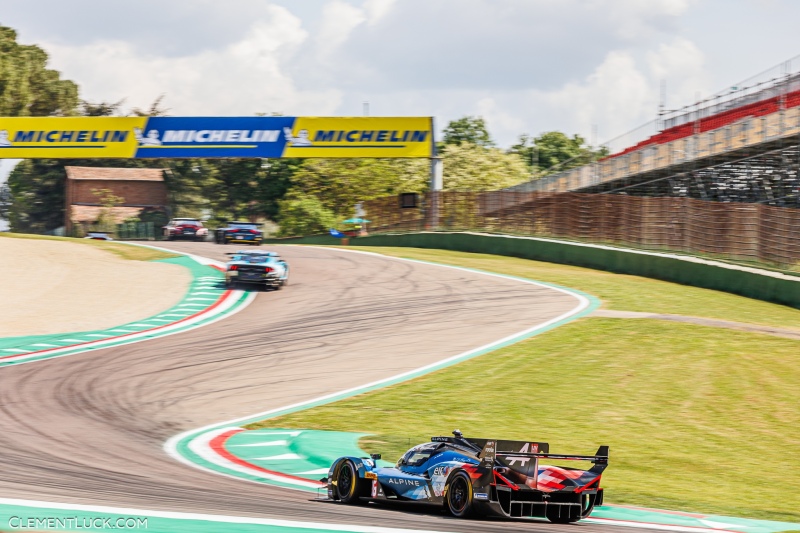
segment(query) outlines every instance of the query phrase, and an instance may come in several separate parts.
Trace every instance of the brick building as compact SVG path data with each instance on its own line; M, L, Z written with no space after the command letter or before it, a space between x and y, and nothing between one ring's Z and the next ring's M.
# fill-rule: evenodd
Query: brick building
M116 224L132 217L147 218L156 220L165 219L169 217L168 194L162 169L76 167L66 166L67 176L65 190L66 205L65 214L65 233L71 235L76 224L87 225L95 224L104 210L101 200L93 191L106 189L123 199L121 204L110 209L110 214Z

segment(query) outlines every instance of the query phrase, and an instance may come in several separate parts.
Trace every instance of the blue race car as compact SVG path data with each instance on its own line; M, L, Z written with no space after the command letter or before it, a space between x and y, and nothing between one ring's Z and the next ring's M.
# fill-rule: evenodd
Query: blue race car
M380 455L375 454L371 458L341 457L333 463L326 478L328 498L347 504L359 504L368 502L405 501L444 506L453 516L461 518L473 515L515 518L544 518L556 523L572 523L589 516L594 506L603 504L603 490L600 486L601 476L608 464L608 446L601 446L594 456L550 454L548 443L465 438L457 429L451 437L432 437L431 442L418 445L407 451L393 468L376 466ZM589 470L542 465L540 459L589 461L594 464Z
M224 227L216 229L214 235L215 242L218 244L241 243L260 246L264 237L263 232L260 228L263 224L244 221L231 221Z
M230 288L239 283L254 284L273 289L279 289L288 283L289 275L289 264L275 252L261 251L239 250L239 251L226 254L232 257L226 264L225 278L226 286Z

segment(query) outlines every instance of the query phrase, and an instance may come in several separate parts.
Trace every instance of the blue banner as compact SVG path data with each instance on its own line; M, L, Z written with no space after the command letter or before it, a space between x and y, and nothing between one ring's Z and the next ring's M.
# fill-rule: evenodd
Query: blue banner
M142 131L133 131L138 144L135 158L204 158L227 157L256 158L281 158L286 142L285 128L291 132L295 121L295 117L150 117Z

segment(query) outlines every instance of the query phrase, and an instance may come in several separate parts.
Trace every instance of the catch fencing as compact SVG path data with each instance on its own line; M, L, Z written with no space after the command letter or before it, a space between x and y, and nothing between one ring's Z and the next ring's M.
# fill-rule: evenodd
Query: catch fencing
M83 237L91 233L105 233L117 240L161 240L162 236L160 226L157 231L153 222L125 222L118 224L113 223L99 224L84 224L74 226L70 236L77 237Z
M654 251L679 252L722 259L771 265L787 269L800 269L800 209L784 208L752 203L722 203L683 198L662 197L658 198L603 194L492 191L488 192L444 192L421 195L416 208L401 207L400 198L393 196L364 202L371 232L407 232L427 230L454 231L472 231L555 238L636 248Z

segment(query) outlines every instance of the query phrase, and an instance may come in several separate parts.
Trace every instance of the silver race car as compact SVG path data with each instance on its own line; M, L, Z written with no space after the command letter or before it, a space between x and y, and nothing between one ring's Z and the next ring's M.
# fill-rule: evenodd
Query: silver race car
M289 275L289 267L286 261L280 258L276 252L262 251L242 250L228 254L230 258L226 265L225 278L227 287L234 287L237 283L261 286L270 289L279 289L288 283Z

